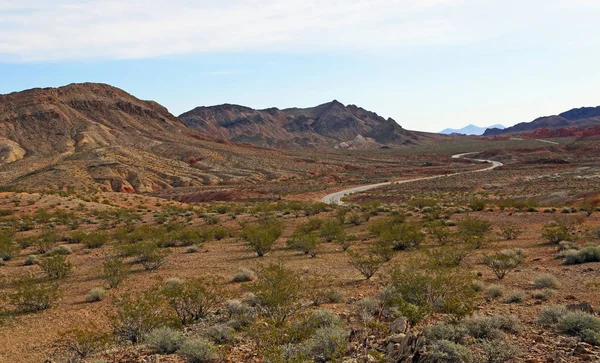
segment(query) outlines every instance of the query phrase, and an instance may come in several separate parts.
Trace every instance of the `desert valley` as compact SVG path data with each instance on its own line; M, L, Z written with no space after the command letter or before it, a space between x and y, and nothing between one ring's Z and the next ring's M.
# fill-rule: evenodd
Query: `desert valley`
M600 107L580 108L503 129L489 129L481 136L447 135L407 130L394 120L356 106L333 101L310 108L257 109L231 104L195 108L177 117L157 102L145 101L107 84L83 83L56 88L39 88L0 96L0 362L599 362L600 352ZM382 183L386 185L333 198L328 196L351 188Z

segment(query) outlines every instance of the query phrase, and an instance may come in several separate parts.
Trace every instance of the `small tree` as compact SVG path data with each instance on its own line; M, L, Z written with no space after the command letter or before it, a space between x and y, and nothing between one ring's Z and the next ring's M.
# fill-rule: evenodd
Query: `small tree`
M67 331L60 333L59 345L62 349L67 351L71 356L69 361L77 362L84 359L94 353L105 349L110 345L112 340L110 334L102 331L96 326L93 325L88 327L71 329Z
M543 238L548 242L553 244L557 244L568 239L569 237L569 226L562 224L555 223L551 224L548 224L544 226L541 233Z
M60 280L68 276L72 271L72 265L67 259L64 255L57 254L41 259L38 263L49 278L57 280Z
M316 232L312 232L296 231L287 242L288 247L302 251L304 254L308 254L312 256L312 257L316 257L318 250L318 244L319 240Z
M470 217L462 220L457 223L457 227L458 236L464 243L471 244L476 248L480 248L483 244L487 235L491 228L491 224L487 221L477 218Z
M321 227L319 231L320 237L323 238L326 242L330 242L345 238L345 232L343 226L336 221L330 220L324 222Z
M256 252L259 257L263 256L271 250L274 243L281 235L283 231L283 225L277 221L268 221L258 224L260 225L249 226L245 227L242 232L242 237L246 240L248 245L252 251Z
M168 326L173 324L174 320L170 310L168 310L162 297L157 291L152 290L135 295L132 295L128 293L123 295L115 301L116 313L110 317L112 324L115 336L123 340L129 341L134 344L141 342L144 337L153 329L162 326Z
M448 227L441 223L435 223L430 226L429 230L431 234L437 241L442 246L450 244L454 242L455 236L452 230Z
M276 326L282 326L289 317L301 310L303 306L302 301L305 297L305 291L302 279L298 273L279 264L271 264L256 269L257 281L251 288L260 302L260 306L268 317L272 319Z
M112 256L106 258L103 264L103 270L104 278L107 282L110 288L114 288L121 284L124 280L129 271L129 268L123 261L119 256Z
M179 284L165 284L161 289L161 294L165 297L168 304L173 310L177 316L181 324L185 325L196 322L205 317L215 309L223 300L224 293L219 287L216 281L212 279L198 278L194 278L185 281Z
M384 300L388 305L397 307L414 324L433 312L438 312L460 317L470 314L474 309L476 302L476 293L472 286L473 274L460 269L442 267L434 257L424 263L414 260L404 267L394 267L390 273Z
M490 255L483 255L483 264L490 268L494 272L498 279L503 279L508 273L514 269L523 262L525 256L523 250L519 249L509 249Z
M9 295L9 299L12 305L14 305L18 311L27 312L33 312L45 310L51 307L57 299L59 295L58 289L58 285L51 283L38 283L32 275L26 275L15 282L15 292Z
M356 269L368 280L383 266L384 262L381 258L371 253L363 254L356 252L351 251L350 254L349 264Z

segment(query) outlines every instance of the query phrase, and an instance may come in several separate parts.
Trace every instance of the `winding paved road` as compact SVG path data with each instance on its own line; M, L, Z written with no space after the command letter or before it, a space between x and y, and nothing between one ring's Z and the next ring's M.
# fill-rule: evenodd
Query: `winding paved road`
M492 164L491 166L487 168L470 171L426 177L405 180L393 182L387 182L362 186L354 187L333 193L326 196L321 199L322 203L342 205L343 203L340 199L350 194L364 191L392 184L402 184L420 181L440 178L450 176L472 173L489 171L504 165L501 162L490 160L467 158L463 156L476 153L477 152L472 152L470 153L464 153L451 156L454 159L462 158L466 160L481 162L486 162Z

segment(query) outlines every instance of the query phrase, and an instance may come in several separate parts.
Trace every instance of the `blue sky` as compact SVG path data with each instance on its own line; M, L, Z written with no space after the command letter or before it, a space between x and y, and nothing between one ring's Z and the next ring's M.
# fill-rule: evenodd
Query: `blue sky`
M140 98L156 100L177 115L196 106L226 103L236 103L258 108L275 107L308 107L336 99L346 104L352 103L394 119L405 128L436 132L447 127L457 128L472 123L483 126L498 123L509 125L576 107L600 105L600 1L592 0L367 0L294 0L172 1L18 0L0 0L0 94L36 87L59 86L74 82L103 82L122 88Z

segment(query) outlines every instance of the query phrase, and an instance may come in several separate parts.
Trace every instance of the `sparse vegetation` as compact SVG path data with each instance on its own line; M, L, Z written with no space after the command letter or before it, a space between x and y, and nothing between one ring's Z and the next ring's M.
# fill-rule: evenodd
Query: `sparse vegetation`
M483 255L483 264L490 268L494 273L498 279L503 279L509 272L513 270L523 262L525 257L523 250L513 249L509 249L490 255Z

